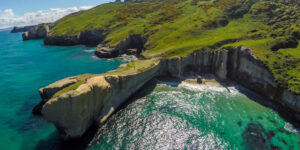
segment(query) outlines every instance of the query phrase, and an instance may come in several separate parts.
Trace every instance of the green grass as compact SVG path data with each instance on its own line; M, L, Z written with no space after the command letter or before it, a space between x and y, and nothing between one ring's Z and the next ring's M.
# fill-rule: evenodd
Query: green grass
M69 91L77 89L80 85L84 84L86 80L92 77L96 76L96 74L84 74L74 77L78 80L77 82L66 87L57 92L53 95L53 97L57 97L62 94Z
M85 81L81 80L77 82L61 90L56 93L55 94L53 97L54 98L59 96L60 95L69 91L77 89L78 87L84 83L84 82Z
M106 75L125 75L134 74L139 72L143 72L143 71L152 67L155 66L156 62L157 64L159 60L157 59L148 59L144 60L140 60L134 61L128 64L127 65L126 67L122 68L120 68L116 70L106 73Z
M69 15L55 22L55 26L50 32L50 36L66 36L77 35L84 31L95 29L100 29L104 31L106 38L104 43L108 46L116 46L130 35L139 34L147 39L145 46L146 50L142 54L147 60L141 60L128 64L128 66L109 73L110 74L128 74L141 71L145 68L149 67L157 60L151 58L173 57L186 56L192 52L200 49L208 51L220 49L217 47L211 48L211 46L229 39L236 39L240 41L233 43L226 43L222 46L233 46L242 45L253 49L258 58L264 62L272 72L277 82L284 87L286 87L292 92L300 94L300 85L299 54L300 48L288 48L272 51L271 46L291 36L297 37L297 33L300 34L300 13L299 2L293 3L288 3L293 0L286 0L284 4L277 0L214 0L159 0L135 3L129 2L119 2L103 4L87 11L83 11Z

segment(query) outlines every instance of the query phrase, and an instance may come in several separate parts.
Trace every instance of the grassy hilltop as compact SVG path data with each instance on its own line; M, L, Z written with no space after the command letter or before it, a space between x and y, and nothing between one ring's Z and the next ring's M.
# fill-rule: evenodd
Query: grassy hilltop
M241 45L250 48L256 53L257 57L265 63L272 72L277 82L291 91L300 95L300 43L300 0L151 0L146 1L128 2L117 2L100 5L92 9L72 14L65 17L55 22L55 26L50 32L49 36L65 36L76 35L84 31L95 29L102 29L106 35L104 43L108 46L115 46L129 36L138 34L148 39L145 46L146 50L141 54L147 59L165 57L172 57L185 56L196 50L211 51L220 49L222 47ZM137 63L131 65L139 65Z

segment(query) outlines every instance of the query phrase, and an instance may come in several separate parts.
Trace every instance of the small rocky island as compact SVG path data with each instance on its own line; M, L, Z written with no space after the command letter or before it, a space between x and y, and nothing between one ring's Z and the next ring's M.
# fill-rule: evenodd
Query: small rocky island
M112 113L123 103L146 83L153 78L164 76L175 78L179 80L185 77L187 73L192 72L200 77L196 81L201 84L201 74L213 74L221 81L233 81L263 96L270 102L283 110L279 112L291 118L296 121L300 121L300 49L299 45L300 35L299 2L294 0L280 1L225 0L205 1L200 0L186 1L177 0L171 1L138 1L114 2L100 5L90 10L73 14L65 17L52 24L41 24L22 35L24 40L43 38L45 45L61 45L68 46L81 44L98 47L94 55L103 58L113 58L125 54L139 56L138 59L116 70L102 74L85 74L60 80L39 90L42 100L33 110L33 114L40 114L47 120L53 123L60 133L62 138L66 140L80 137L93 125L99 125L105 122Z

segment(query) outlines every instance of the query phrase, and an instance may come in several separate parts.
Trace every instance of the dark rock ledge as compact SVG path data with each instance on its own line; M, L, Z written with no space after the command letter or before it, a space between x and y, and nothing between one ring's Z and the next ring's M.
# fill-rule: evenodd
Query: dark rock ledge
M100 44L97 46L97 50L95 51L95 55L101 58L112 58L117 57L123 54L132 55L140 55L144 48L144 44L146 43L146 39L139 35L131 35L123 41L118 44L117 46L113 47L106 47L102 44Z

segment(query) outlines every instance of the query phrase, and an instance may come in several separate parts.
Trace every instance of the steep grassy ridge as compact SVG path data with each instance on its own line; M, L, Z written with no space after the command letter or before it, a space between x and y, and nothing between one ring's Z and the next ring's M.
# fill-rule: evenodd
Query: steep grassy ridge
M108 46L115 46L126 38L131 35L139 34L147 39L145 46L146 50L142 54L147 59L155 57L171 57L186 56L193 51L198 50L209 51L218 49L224 46L233 46L242 45L253 49L259 59L263 61L269 68L279 84L295 93L300 94L300 48L299 44L300 36L300 2L297 0L159 0L151 0L153 1L135 2L119 2L104 4L87 11L79 12L65 17L55 23L55 27L50 32L49 36L58 36L75 35L81 32L94 29L102 29L106 35L106 40L103 42ZM132 66L138 65L138 63L128 65L132 73Z

